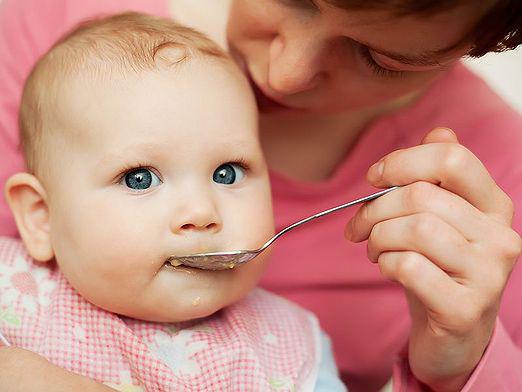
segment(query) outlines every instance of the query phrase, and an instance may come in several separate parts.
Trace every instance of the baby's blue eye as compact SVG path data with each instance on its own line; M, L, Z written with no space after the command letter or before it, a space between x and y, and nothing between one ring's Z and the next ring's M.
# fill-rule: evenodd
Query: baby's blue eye
M229 163L225 163L227 164L220 165L215 171L213 175L213 181L220 184L225 184L229 185L241 180L244 176L244 169L237 164Z
M157 186L161 184L161 181L156 174L154 174L151 170L144 168L137 168L139 169L134 169L126 173L124 177L125 185L129 188L135 190L144 190L149 188L153 186Z

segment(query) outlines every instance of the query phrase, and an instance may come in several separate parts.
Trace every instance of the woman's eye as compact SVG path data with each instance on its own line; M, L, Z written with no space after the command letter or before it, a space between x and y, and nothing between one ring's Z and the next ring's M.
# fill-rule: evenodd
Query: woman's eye
M313 0L279 0L279 3L281 3L284 5L292 7L308 9L317 9L317 7Z
M133 190L143 190L160 185L161 181L156 174L149 169L145 168L138 168L130 171L125 174L122 180L122 182L124 181L127 187Z
M213 176L213 181L220 184L224 184L228 185L233 184L239 181L244 177L245 173L244 168L237 164L231 163L227 163L220 166L214 171Z
M358 45L358 51L360 55L367 65L372 71L375 75L392 78L397 77L401 77L405 75L405 71L398 71L385 68L378 64L374 59L370 52L369 48L365 46Z

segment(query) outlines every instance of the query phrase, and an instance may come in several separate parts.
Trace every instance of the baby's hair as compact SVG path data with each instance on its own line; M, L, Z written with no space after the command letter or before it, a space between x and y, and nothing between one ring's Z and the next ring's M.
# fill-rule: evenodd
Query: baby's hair
M47 124L59 88L65 84L68 77L86 74L99 79L104 78L110 79L114 73L137 72L153 69L158 66L158 55L166 65L174 66L185 61L191 57L201 55L233 62L219 46L203 34L168 19L132 12L127 12L116 15L91 19L81 23L65 35L36 63L25 84L20 107L19 122L21 141L27 169L30 173L36 173L40 161L45 155L45 147L43 141L44 134L51 131Z

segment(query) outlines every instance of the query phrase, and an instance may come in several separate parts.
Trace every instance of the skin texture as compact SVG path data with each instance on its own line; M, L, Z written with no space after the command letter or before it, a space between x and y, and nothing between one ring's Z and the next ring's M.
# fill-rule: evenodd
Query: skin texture
M350 12L332 7L322 1L232 0L227 31L228 43L233 55L262 94L282 105L266 104L266 97L260 99L262 144L270 167L294 179L313 181L327 178L370 121L412 103L430 84L451 67L470 47L464 46L440 56L434 53L457 43L489 7L491 2L475 3L428 17L411 16L399 18L377 11ZM369 259L378 263L384 277L403 284L410 306L412 325L409 348L409 360L412 371L419 380L436 390L460 390L483 354L493 331L501 294L521 248L519 235L511 229L513 205L475 156L460 143L452 132L444 129L430 132L420 146L391 154L383 159L384 171L380 175L376 165L368 172L368 182L377 187L403 185L401 189L363 207L346 226L346 239L357 242L367 240ZM433 64L414 65L395 60L379 52L383 49L409 57L427 53L422 59ZM381 69L376 72L362 60L355 41L368 44L370 57Z
M174 322L208 316L244 296L255 286L267 259L266 254L243 267L222 271L206 271L164 265L170 255L227 250L256 248L272 235L273 225L267 173L257 136L257 117L254 101L246 82L236 67L222 60L195 57L175 67L157 65L157 69L111 77L110 81L96 80L89 76L72 78L57 95L55 115L50 125L52 133L47 139L49 155L39 172L47 174L38 179L26 173L16 175L7 182L7 194L23 239L33 257L42 261L56 260L61 270L72 285L87 300L108 311L144 320ZM133 190L127 184L125 174L141 167L153 173L152 185L146 190ZM237 171L237 181L231 185L213 182L213 173L221 164L233 163Z

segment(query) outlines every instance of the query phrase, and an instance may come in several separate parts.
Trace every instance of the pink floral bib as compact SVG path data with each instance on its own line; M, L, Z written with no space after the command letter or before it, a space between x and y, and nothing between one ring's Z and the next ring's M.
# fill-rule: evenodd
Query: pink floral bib
M126 318L102 310L84 300L67 282L58 269L36 263L28 256L22 243L13 239L0 238L0 331L11 344L40 354L58 366L104 383L118 390L125 391L290 391L313 390L316 381L320 351L320 331L315 317L290 302L262 290L255 290L243 300L205 319L177 324L155 323Z

